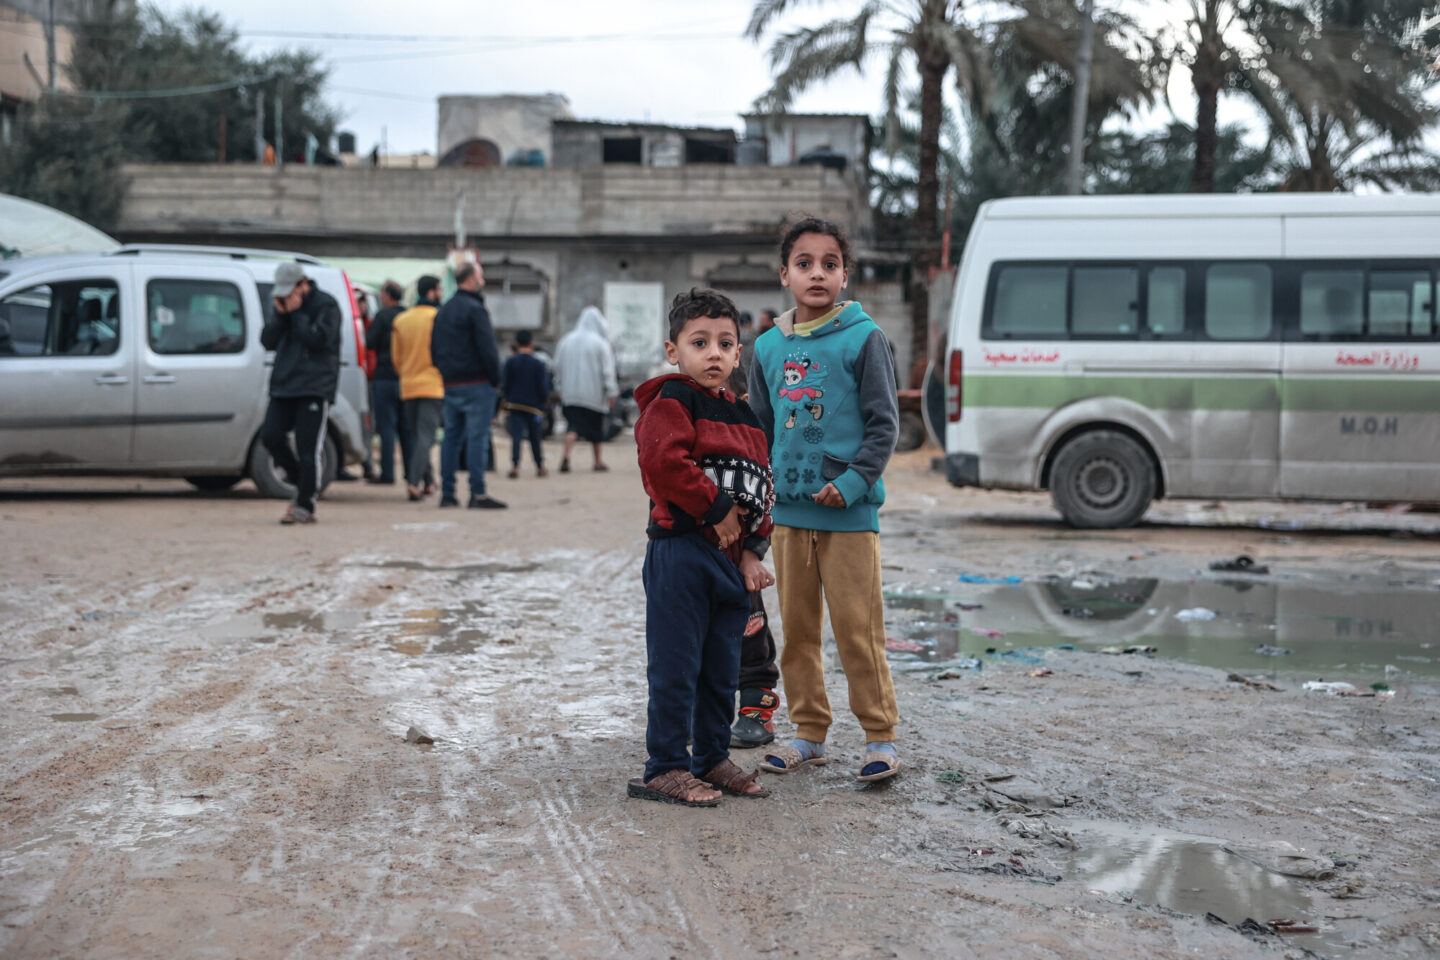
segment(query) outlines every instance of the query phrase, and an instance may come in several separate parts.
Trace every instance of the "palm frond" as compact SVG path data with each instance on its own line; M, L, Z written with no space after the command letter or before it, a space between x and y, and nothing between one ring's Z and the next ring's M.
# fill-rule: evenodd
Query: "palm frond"
M872 49L868 37L869 26L878 6L875 2L867 2L855 18L834 20L814 28L806 28L782 35L775 39L767 55L774 77L770 90L755 100L757 110L780 111L787 109L797 95L812 84L825 80L846 68L861 70L865 59Z
M756 0L743 35L747 38L758 42L772 23L791 9L807 4L820 4L826 0Z

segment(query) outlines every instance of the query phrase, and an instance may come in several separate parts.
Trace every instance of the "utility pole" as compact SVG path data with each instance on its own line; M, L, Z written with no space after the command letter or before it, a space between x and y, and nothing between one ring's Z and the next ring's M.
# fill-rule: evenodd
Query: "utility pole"
M1075 69L1065 190L1068 195L1080 195L1085 145L1085 133L1093 51L1094 31L1093 10L1095 0L1083 0L1082 14Z
M55 6L56 0L49 0L47 18L45 24L45 31L48 85L51 92L56 92L58 88L58 80L56 68L56 57L55 34L56 27L55 16Z
M282 167L284 163L283 105L283 78L277 77L276 82L275 105L275 141L276 163L277 167Z
M223 103L222 105L219 120L218 162L222 164L226 163L227 143L227 130L226 125L227 117Z

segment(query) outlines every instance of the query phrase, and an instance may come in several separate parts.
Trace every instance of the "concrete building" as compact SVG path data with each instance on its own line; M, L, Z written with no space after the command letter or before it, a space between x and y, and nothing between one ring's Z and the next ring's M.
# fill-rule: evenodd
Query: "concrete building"
M814 163L838 157L865 182L869 176L869 157L872 145L872 129L868 116L857 114L771 114L743 114L746 142L763 148L764 163L773 166L784 166L804 162L808 157Z
M737 138L734 130L727 128L683 128L660 124L565 120L556 120L551 127L554 163L558 167L586 167L607 164L630 164L654 167L675 167L698 163L735 164Z
M548 93L539 95L445 95L438 99L437 152L440 166L501 166L517 154L538 150L544 154L547 164L551 155L551 121L573 117L568 99L560 94Z

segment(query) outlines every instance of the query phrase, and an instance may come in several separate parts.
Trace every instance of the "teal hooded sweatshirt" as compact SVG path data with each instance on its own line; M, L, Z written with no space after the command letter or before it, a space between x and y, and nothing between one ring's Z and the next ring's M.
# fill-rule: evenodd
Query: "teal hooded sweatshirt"
M749 378L749 401L769 438L776 497L774 523L796 528L842 532L878 531L878 510L886 496L881 476L894 449L898 431L898 407L894 363L888 339L857 301L840 304L818 324L805 325L809 335L796 331L793 310L777 318L775 327L757 337ZM845 499L845 508L821 506L812 499L827 483L833 483Z

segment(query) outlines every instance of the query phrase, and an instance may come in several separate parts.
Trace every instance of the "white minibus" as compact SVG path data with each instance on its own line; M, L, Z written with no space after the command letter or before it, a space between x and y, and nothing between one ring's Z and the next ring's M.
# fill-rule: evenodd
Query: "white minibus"
M1156 497L1352 499L1370 501L1440 501L1440 341L1437 337L1436 272L1440 265L1440 195L1283 195L1024 198L993 201L982 206L966 243L956 280L946 359L945 473L952 484L1023 490L1048 489L1064 519L1081 528L1133 525Z

